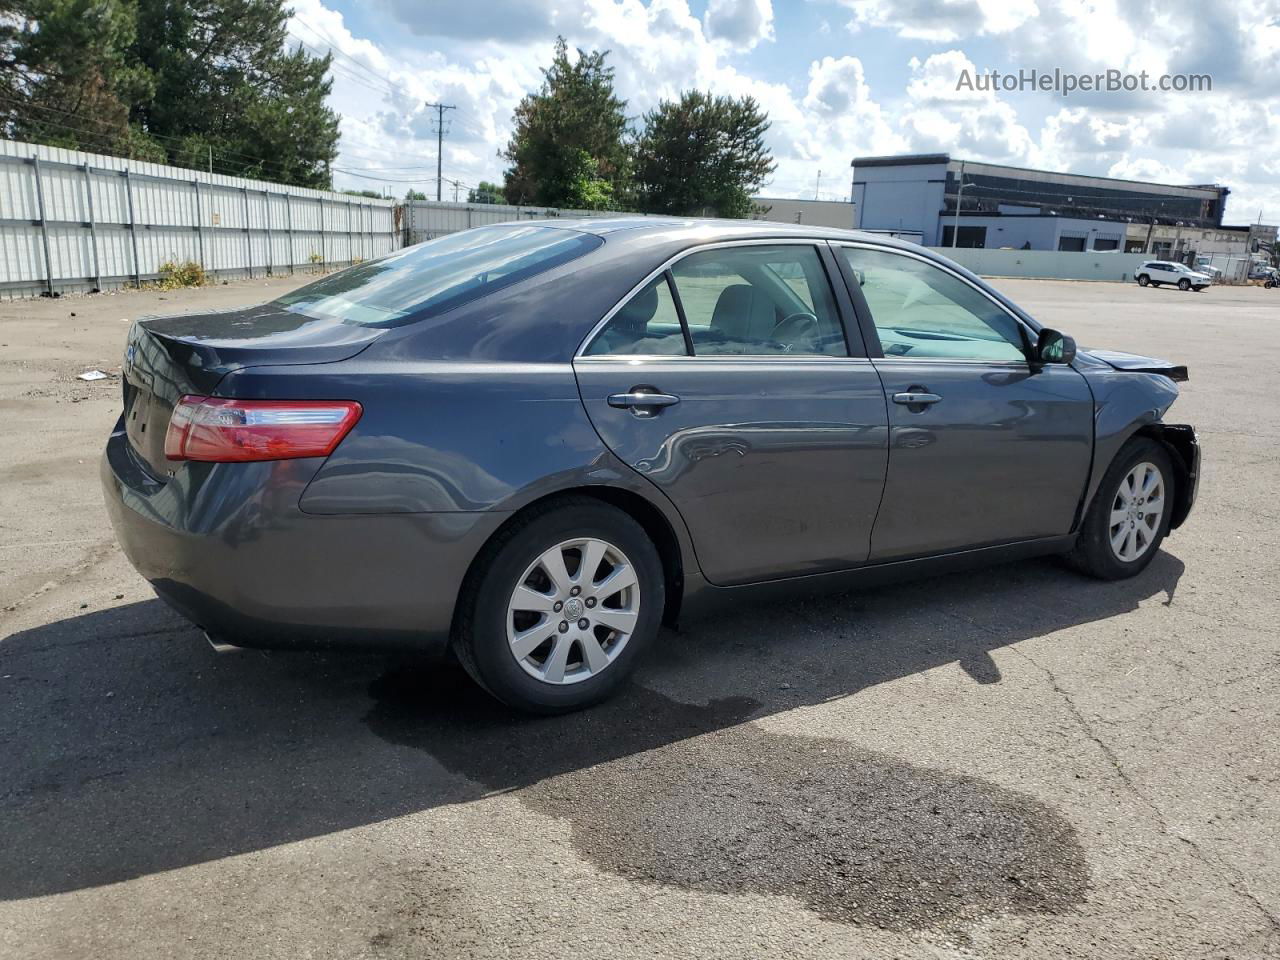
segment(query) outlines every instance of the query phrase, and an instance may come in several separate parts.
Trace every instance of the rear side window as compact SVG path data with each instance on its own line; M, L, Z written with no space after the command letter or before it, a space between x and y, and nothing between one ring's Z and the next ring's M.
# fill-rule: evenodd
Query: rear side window
M596 236L565 229L533 225L483 227L437 238L334 274L276 299L275 304L313 318L338 320L362 325L387 327L437 314L554 268L596 249L603 241Z
M683 307L696 355L849 355L827 277L815 248L803 245L745 245L695 253L677 262L671 271Z
M680 318L665 272L653 280L624 304L584 352L588 356L649 355L687 355L687 349Z
M695 252L677 261L669 271L650 282L620 308L584 352L587 356L650 355L687 355L690 347L696 356L848 356L844 333L825 270L816 248L806 245L744 245Z

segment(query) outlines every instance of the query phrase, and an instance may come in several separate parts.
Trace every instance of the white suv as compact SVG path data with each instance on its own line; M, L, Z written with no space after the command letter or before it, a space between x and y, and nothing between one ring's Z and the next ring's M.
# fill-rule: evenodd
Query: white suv
M1212 279L1208 274L1194 271L1180 263L1156 260L1143 262L1136 270L1136 280L1142 286L1159 286L1163 284L1176 285L1179 289L1199 291L1212 284Z

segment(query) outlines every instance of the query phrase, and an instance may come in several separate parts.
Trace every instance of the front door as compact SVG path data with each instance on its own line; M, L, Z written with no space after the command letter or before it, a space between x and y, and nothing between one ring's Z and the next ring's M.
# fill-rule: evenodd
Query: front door
M1067 534L1071 531L1090 467L1093 437L1091 393L1084 378L1067 365L1029 365L1027 330L1015 316L974 284L924 258L905 252L850 246L840 248L850 269L851 285L860 290L871 324L873 361L883 382L890 419L890 454L885 493L872 538L871 560L891 560L942 553L966 548Z
M829 255L812 244L752 243L703 249L681 259L622 304L574 363L581 394L594 426L609 448L671 499L688 526L703 574L713 583L725 585L846 568L867 560L873 522L883 487L887 455L887 418L879 377L868 359L851 356L828 273L836 269Z

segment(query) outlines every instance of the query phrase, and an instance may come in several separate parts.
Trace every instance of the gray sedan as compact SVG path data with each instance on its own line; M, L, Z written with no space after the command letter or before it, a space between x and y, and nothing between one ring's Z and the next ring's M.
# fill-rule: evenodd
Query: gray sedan
M114 528L129 558L160 596L220 641L236 645L348 645L451 650L480 684L508 704L544 713L578 708L616 691L665 623L700 604L790 588L834 587L1055 552L1089 575L1113 580L1138 574L1193 507L1200 453L1192 427L1164 422L1186 368L1130 354L1078 350L1070 337L1043 326L965 269L914 245L860 233L763 223L627 218L505 224L446 236L352 267L249 310L140 320L130 331L124 367L124 411L107 444L101 472Z

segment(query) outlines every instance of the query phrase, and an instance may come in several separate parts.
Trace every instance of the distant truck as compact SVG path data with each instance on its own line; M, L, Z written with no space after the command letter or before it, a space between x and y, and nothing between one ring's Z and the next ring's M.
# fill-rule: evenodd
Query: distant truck
M1195 271L1208 275L1215 283L1221 282L1223 275L1223 271L1212 264L1211 259L1207 256L1201 255L1196 258Z

